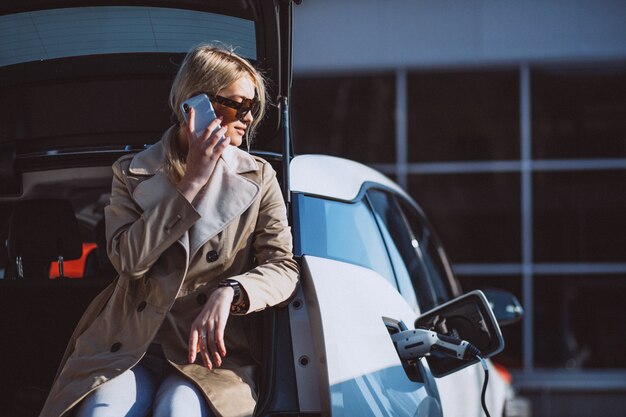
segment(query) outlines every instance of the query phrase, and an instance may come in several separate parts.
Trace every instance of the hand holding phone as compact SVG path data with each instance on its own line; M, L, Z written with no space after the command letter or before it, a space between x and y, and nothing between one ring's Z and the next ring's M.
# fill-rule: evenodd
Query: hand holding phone
M185 173L177 185L178 189L189 202L193 203L200 190L204 187L210 178L219 158L230 143L230 139L224 136L226 132L226 126L220 126L220 121L217 117L206 94L200 94L181 103L181 110L187 123L181 130L187 140L187 153ZM207 133L208 129L212 132Z
M189 114L191 107L195 110L193 131L197 137L201 137L207 128L217 117L212 105L207 95L203 93L190 98L182 103L181 104L181 109L186 123L189 123ZM220 145L226 137L222 136L216 146ZM218 126L216 130L220 128L222 126Z

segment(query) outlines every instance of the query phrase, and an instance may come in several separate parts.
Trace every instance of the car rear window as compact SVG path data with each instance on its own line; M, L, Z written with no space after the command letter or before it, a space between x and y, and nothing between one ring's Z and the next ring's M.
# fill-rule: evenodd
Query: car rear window
M55 9L26 12L0 16L0 67L28 62L86 55L157 52L175 53L188 51L192 45L203 42L220 42L236 48L237 53L249 59L256 60L257 56L254 21L206 12L168 8L107 6L103 7L84 7Z

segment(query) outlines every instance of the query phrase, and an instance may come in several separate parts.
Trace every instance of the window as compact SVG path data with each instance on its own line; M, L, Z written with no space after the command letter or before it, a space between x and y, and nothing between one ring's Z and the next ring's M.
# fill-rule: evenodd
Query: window
M173 122L167 100L174 76L186 52L200 42L220 42L235 47L238 53L252 60L257 59L257 41L255 20L194 10L154 7L99 6L95 7L73 7L33 11L0 16L0 135L1 141L16 140L18 154L25 154L34 151L90 146L97 147L155 143ZM250 15L254 10L238 5L237 15ZM222 9L228 11L226 4Z
M444 241L451 260L455 263L482 262L519 262L521 250L520 177L518 173L478 173L472 174L415 175L409 176L409 191L424 210Z
M419 257L419 252L411 243L415 241L395 203L389 195L378 191L368 191L368 197L372 204L375 215L381 226L381 230L393 265L400 292L410 306L416 311L423 309L430 304L433 297L432 291L429 287L426 275ZM413 280L417 281L414 288Z
M518 100L519 94L517 71L468 71L464 72L415 72L408 75L408 110L409 158L410 162L457 161L478 160L513 159L518 158L519 118Z
M626 310L623 303L626 298L626 279L622 276L597 274L592 276L537 276L534 290L535 304L534 330L536 367L549 368L583 369L626 368L625 342L626 338Z
M11 65L19 63L76 56L103 54L148 52L187 52L192 45L209 40L217 40L238 47L238 53L248 58L256 59L255 25L253 21L206 12L150 7L81 7L70 9L51 9L0 16L0 66Z
M388 193L376 190L370 190L367 194L381 227L391 257L401 293L412 307L416 307L416 300L421 311L426 311L449 299L449 292L445 284L447 277L434 237L428 227L407 207L403 207L396 197Z
M299 154L320 153L349 158L367 163L389 163L395 161L395 119L393 110L395 106L395 81L392 75L371 76L299 77L294 79L292 93L292 120L295 151Z
M540 69L532 71L532 117L533 149L534 157L540 159L581 158L613 158L626 156L626 122L626 66L617 64L595 69Z
M340 202L305 196L298 196L294 206L299 216L299 234L298 241L302 255L310 255L352 263L374 270L383 276L396 288L396 284L383 240L375 220L369 208L363 200L353 203Z
M539 262L626 262L626 235L624 231L626 227L626 194L622 192L626 186L626 170L615 171L607 171L549 172L539 172L534 175L534 219L535 224L534 241L534 257Z
M433 229L428 223L425 218L418 214L410 205L399 200L399 205L417 241L422 254L424 265L435 293L435 301L437 305L447 301L451 298L452 291L450 287L450 280L453 279L450 275L446 267L447 262L445 253L441 244Z

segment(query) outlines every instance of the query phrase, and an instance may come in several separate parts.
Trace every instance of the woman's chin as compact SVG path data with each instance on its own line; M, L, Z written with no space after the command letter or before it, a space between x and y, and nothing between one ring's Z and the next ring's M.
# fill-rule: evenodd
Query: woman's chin
M243 138L237 135L232 135L230 138L230 145L237 147L238 147L242 144L243 140Z

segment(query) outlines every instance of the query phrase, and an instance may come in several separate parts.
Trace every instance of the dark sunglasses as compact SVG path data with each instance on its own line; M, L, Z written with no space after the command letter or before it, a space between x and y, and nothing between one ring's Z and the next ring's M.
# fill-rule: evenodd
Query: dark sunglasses
M254 99L249 99L245 98L240 102L224 97L217 95L209 95L207 94L210 100L214 102L229 108L236 110L236 119L240 121L246 116L248 112L252 112L252 116L256 116L258 113L260 105L258 98L255 95Z

